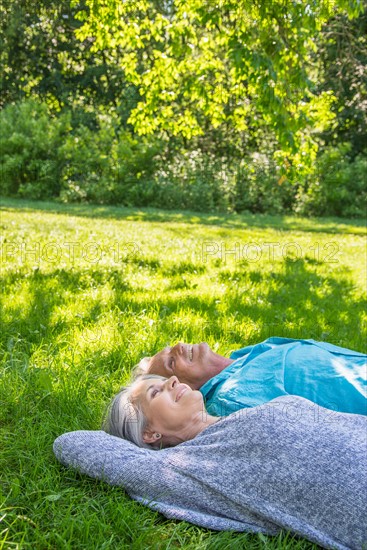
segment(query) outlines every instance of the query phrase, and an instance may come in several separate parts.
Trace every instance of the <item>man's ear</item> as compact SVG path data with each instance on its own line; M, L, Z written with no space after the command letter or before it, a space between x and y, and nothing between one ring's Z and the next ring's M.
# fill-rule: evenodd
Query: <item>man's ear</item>
M140 375L143 375L148 374L148 371L150 364L151 357L144 357L139 363L137 367L139 376Z

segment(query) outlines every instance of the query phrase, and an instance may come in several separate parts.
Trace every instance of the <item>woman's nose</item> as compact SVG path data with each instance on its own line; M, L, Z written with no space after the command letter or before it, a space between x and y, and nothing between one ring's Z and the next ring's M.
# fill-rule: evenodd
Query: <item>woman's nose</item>
M173 389L178 382L178 378L176 376L172 376L165 382L166 387L170 390Z

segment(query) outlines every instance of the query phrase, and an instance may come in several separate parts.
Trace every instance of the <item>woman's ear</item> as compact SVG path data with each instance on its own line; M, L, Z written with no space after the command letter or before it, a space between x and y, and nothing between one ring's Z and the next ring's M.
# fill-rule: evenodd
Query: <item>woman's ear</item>
M162 438L161 434L158 433L154 431L146 430L143 434L143 441L148 444L151 444L156 443Z

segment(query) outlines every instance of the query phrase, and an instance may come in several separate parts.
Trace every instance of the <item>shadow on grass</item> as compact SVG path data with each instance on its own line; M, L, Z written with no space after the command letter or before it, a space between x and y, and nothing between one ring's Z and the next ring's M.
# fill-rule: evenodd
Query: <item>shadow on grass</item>
M206 225L237 229L272 228L284 231L321 232L329 234L336 234L341 233L363 235L366 231L367 220L359 219L327 218L309 218L281 215L251 214L235 214L205 213L189 211L163 210L152 208L135 208L86 204L64 204L56 202L47 202L2 198L0 211L31 212L46 212L52 214L57 214L90 218L98 218L144 222L177 223Z
M20 306L11 308L11 318L7 322L5 313L0 312L2 330L3 334L20 335L30 343L38 343L45 340L46 334L51 338L60 333L71 323L67 320L51 321L54 311L66 306L70 299L70 295L78 296L84 292L98 287L102 288L108 283L113 288L118 287L120 296L130 288L124 277L124 273L120 270L102 270L90 269L84 270L73 270L57 269L51 272L43 273L37 269L22 277L17 273L11 272L2 277L3 288L12 287L20 278L26 283L29 300L26 307ZM78 326L87 326L96 322L105 311L105 307L100 303L95 303L88 308L88 314L79 315L77 312L73 317L78 317ZM76 325L75 318L72 324Z
M366 344L362 338L366 300L355 296L355 288L348 278L348 268L344 268L345 274L339 272L336 276L316 274L314 262L301 259L294 261L285 258L279 271L266 276L260 271L246 271L246 267L231 273L224 271L219 274L225 289L220 295L198 295L190 286L191 273L184 272L183 285L168 283L168 290L179 290L179 292L163 292L159 298L148 291L132 289L126 279L124 271L96 269L85 271L67 271L59 269L49 273L33 272L26 277L29 300L26 308L16 307L6 316L2 316L3 335L9 338L19 334L31 344L47 341L71 326L80 329L91 327L111 311L119 311L125 341L136 342L136 349L141 349L138 339L142 325L149 318L154 318L155 334L150 331L149 352L154 353L161 346L163 338L183 339L183 334L193 342L208 339L243 346L261 341L271 336L284 336L296 338L313 338L364 351ZM78 296L87 290L103 288L107 282L113 291L107 303L89 302L87 293L85 310L81 316L77 312L65 321L53 314L55 310L67 310L71 295ZM187 316L201 320L201 328L186 326L176 320ZM3 278L4 289L14 283L14 273ZM176 279L180 277L183 268L178 264ZM114 362L118 358L114 352Z

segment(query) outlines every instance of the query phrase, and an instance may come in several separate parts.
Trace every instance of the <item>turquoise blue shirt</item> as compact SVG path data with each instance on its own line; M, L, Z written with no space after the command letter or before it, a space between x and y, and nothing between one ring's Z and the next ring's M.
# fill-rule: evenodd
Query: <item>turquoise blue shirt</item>
M341 412L346 412L367 415L367 355L327 343L313 340L299 340L277 337L271 337L263 342L237 350L229 356L235 361L199 389L204 397L208 412L216 416L225 416L244 408L257 406L283 395L298 395L326 408Z

